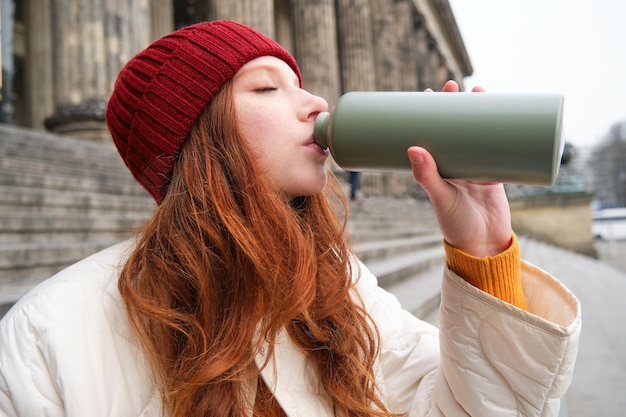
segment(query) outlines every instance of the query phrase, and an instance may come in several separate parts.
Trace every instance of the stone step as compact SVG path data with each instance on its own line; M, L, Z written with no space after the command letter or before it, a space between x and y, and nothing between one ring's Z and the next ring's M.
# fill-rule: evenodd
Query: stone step
M391 197L371 196L358 201L350 203L351 213L359 215L378 214L388 214L391 212L395 212L410 213L423 208L429 207L432 205L426 200L419 200L412 198L401 197L395 198Z
M388 287L411 277L419 274L437 265L442 265L445 261L445 255L443 245L439 245L412 252L395 254L384 258L370 260L366 264L369 269L378 279L379 285L383 287Z
M0 147L3 151L3 155L11 159L21 159L39 161L52 164L73 162L79 165L88 160L92 165L104 167L111 161L122 161L113 143L97 143L41 131L36 131L8 125L0 125Z
M46 213L32 215L22 212L6 214L0 214L0 244L19 243L49 242L57 240L71 242L86 240L111 239L123 237L132 231L147 218L147 214L119 211L115 211L95 216L90 216L86 214L77 214L73 216L61 215L54 216Z
M373 207L366 211L362 209L352 209L350 212L351 218L356 219L378 219L387 220L391 219L395 220L399 220L404 217L415 218L419 218L427 215L428 218L434 219L434 213L430 204L431 203L418 203L413 204L406 202L400 202L396 203L392 202L385 207L382 202L373 201L373 205L378 207ZM363 202L363 204L369 204L369 199Z
M371 219L350 219L348 223L348 231L351 233L359 232L357 233L379 232L391 229L404 229L408 231L412 231L418 233L426 231L438 230L437 223L418 218L405 218L397 220L388 218L379 220Z
M57 147L49 141L35 140L28 144L17 144L11 140L0 140L0 144L3 146L3 154L6 159L17 161L30 162L36 164L43 164L53 166L73 166L88 170L105 171L110 168L111 164L119 165L123 165L123 161L115 149L106 144L85 143L77 140L73 140L72 149L63 149ZM85 148L86 144L90 148Z
M16 233L3 233L0 237L0 246L4 245L33 244L43 244L55 241L59 241L71 243L77 243L94 240L123 240L129 237L133 234L134 227L129 227L125 229L123 228L107 230L94 230L87 228L81 230L71 231L47 232L25 233L16 232Z
M107 178L112 180L127 181L133 181L130 171L126 168L121 160L116 160L112 159L108 161L104 165L100 166L89 159L68 159L66 162L60 163L47 162L42 160L28 160L16 158L0 158L0 170L8 172L14 172L28 174L37 174L83 178Z
M383 287L389 292L395 295L404 309L410 312L420 319L430 322L431 324L438 325L438 311L441 299L441 286L443 274L444 263L440 263L418 274L409 277L399 282Z
M37 189L0 185L0 193L2 197L0 203L0 214L5 214L18 212L39 213L45 212L62 214L91 212L115 210L128 210L140 213L153 210L155 204L153 200L143 196L108 194L101 194L84 191Z
M405 227L420 227L426 229L437 229L437 222L432 207L429 202L425 202L412 199L379 198L371 197L361 201L357 208L353 203L350 207L350 211L349 224L352 230L361 230L365 228L372 230L378 230L387 228L393 225Z
M396 221L401 221L405 218L414 220L417 219L434 219L434 213L429 205L423 205L407 206L401 209L398 207L394 207L392 203L389 207L381 208L375 212L350 211L350 219L358 220L389 221L391 220Z
M128 175L126 178L113 178L102 175L97 176L92 173L83 176L65 175L46 173L8 171L0 169L0 185L16 187L39 188L63 190L85 191L99 193L122 195L135 195L149 197L146 191Z
M368 225L364 224L357 227L349 224L348 231L353 242L354 243L368 242L400 238L407 238L411 237L431 235L439 233L439 229L433 227L421 225L391 225L385 228L370 228Z
M0 228L4 232L17 232L21 231L27 233L50 232L73 231L81 230L87 227L97 230L128 229L138 222L142 222L149 217L150 212L128 211L123 210L119 211L108 211L105 213L94 216L87 212L77 214L63 215L32 215L24 211L16 212L8 214L0 214Z
M59 241L17 244L13 243L0 245L0 284L26 282L36 282L47 278L62 269L89 255L114 244L121 240L102 240L75 242L63 242Z
M361 261L365 263L379 259L388 258L392 256L409 252L414 253L423 249L436 247L440 247L442 242L442 236L439 234L430 235L403 237L399 237L393 238L389 237L383 240L361 242L353 245L353 249Z

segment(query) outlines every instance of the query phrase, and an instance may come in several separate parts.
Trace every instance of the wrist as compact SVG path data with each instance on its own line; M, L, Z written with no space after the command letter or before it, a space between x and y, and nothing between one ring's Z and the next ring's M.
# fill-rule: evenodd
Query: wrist
M521 262L519 246L516 237L512 235L510 241L510 245L502 251L492 256L476 257L458 248L452 246L444 240L447 262L450 269L470 284L496 297L525 310L528 310L521 283Z
M448 242L448 244L465 253L474 257L479 258L496 256L508 250L513 243L513 233L511 232L506 238L498 239L491 239L487 242L481 244L463 245L455 245Z

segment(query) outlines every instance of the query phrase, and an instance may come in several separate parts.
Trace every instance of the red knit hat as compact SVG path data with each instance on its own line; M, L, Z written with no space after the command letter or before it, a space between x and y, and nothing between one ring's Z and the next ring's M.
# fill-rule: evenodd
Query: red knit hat
M213 21L187 26L157 40L130 60L120 72L107 107L106 121L114 142L122 158L136 179L153 197L160 204L166 193L175 159L190 131L202 112L225 82L232 78L244 64L260 56L275 56L285 61L295 71L301 82L301 74L293 57L275 41L255 29L233 21Z

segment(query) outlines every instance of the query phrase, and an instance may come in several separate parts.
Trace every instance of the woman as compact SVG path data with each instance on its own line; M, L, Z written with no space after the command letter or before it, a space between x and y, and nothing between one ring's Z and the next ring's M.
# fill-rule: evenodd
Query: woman
M502 185L442 180L430 155L417 146L407 150L415 177L430 196L444 235L447 259L442 291L441 332L403 311L395 298L378 287L375 278L351 253L334 202L346 200L326 166L329 152L313 143L313 122L328 103L303 89L297 62L275 42L247 26L225 20L189 26L162 38L137 55L121 71L107 111L107 121L116 146L134 176L158 202L158 208L136 238L85 259L42 284L18 303L0 323L0 408L6 415L209 416L487 416L518 415L557 416L559 399L569 386L580 325L578 301L553 277L519 260L519 248L511 229L508 205ZM443 91L458 91L457 83L449 82Z

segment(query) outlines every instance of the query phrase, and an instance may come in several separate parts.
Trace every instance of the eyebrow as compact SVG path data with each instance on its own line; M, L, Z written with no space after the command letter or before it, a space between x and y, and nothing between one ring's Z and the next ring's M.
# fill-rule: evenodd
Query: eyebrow
M255 71L260 70L264 70L268 72L275 73L279 73L280 69L276 67L269 64L254 64L254 66L250 67L242 68L244 74Z
M257 64L256 63L251 67L243 68L243 75L247 75L249 73L259 70L264 70L270 73L277 74L281 74L281 69L274 65L265 63L261 63ZM296 80L299 86L299 80L296 74L294 72L294 80Z

